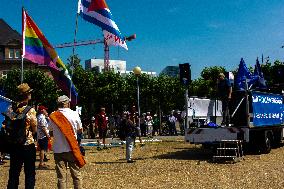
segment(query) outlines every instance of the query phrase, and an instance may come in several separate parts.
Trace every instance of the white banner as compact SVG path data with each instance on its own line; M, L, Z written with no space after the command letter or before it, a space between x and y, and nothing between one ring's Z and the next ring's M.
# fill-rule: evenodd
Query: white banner
M218 116L222 116L222 102L219 100L215 100L196 98L189 98L188 101L188 116L199 117L203 117ZM216 114L215 112L216 110Z

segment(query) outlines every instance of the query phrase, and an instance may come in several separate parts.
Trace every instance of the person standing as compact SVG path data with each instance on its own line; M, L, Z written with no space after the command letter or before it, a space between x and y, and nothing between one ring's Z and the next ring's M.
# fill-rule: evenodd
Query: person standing
M142 113L141 118L140 116L140 121L141 135L142 136L146 137L147 135L146 130L147 132L146 126L147 128L146 123L146 113Z
M96 135L96 127L95 122L95 118L94 115L91 119L91 123L89 125L88 130L89 128L88 137L90 139L95 139Z
M45 152L47 152L48 148L48 142L50 138L49 133L47 128L48 126L48 121L47 123L48 115L47 109L45 106L41 105L38 107L37 124L38 122L37 129L37 140L39 147L40 151L39 156L40 158L40 162L38 168L40 169L44 169L49 168L45 165L44 161L45 157Z
M137 132L136 130L137 128L131 119L131 117L130 113L126 112L124 112L120 127L122 129L125 136L126 146L126 157L127 163L133 163L134 161L132 158L132 154L134 146L134 144Z
M82 132L82 125L81 120L78 113L70 109L70 99L65 95L62 96L58 97L57 101L58 105L58 110L50 114L50 122L48 126L48 129L53 132L54 141L53 142L53 148L55 164L55 167L57 175L57 187L60 189L65 189L67 184L66 179L66 171L68 165L73 180L73 184L75 189L82 189L82 178L80 170L86 163L82 154L81 154L79 146L77 140L77 132Z
M174 115L174 111L172 111L171 114L168 119L169 123L169 132L171 136L173 135L177 135L176 124L175 126L177 119Z
M232 87L230 82L225 76L223 73L220 73L218 79L218 95L221 100L222 104L222 115L223 119L221 125L224 125L229 126L230 121L229 104L231 99L232 91Z
M160 134L160 130L159 132L160 128L160 121L157 115L158 114L154 114L153 121L153 135L156 136Z
M31 94L32 90L27 83L22 83L17 87L19 96L18 97L18 101L16 111L17 114L21 113L26 114L25 127L26 139L23 145L19 144L15 144L11 149L10 154L10 163L9 178L8 182L7 189L14 189L18 188L19 183L19 179L20 173L24 163L25 183L25 189L33 189L35 186L35 179L36 171L35 173L36 150L33 136L37 131L37 123L36 112L34 108L28 106L28 103L31 99Z
M100 111L96 116L95 120L96 122L96 126L98 129L99 135L99 139L102 139L103 145L103 149L107 149L105 142L105 140L107 132L107 117L105 112L105 108L103 107L101 107ZM102 149L100 147L100 142L98 139L98 150Z
M147 135L148 137L152 137L153 131L153 119L150 113L151 112L147 112L146 119L147 131Z
M142 140L141 125L141 118L139 118L139 114L140 113L136 112L136 108L135 105L133 105L130 112L130 119L136 127L137 135L136 135L138 138L141 146L144 146L145 145ZM135 144L135 141L134 142Z

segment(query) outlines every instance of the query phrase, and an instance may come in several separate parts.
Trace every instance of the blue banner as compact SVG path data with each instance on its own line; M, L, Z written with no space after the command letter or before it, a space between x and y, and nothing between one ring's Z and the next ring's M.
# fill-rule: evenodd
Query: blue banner
M5 97L0 96L0 129L2 126L2 122L4 121L4 117L1 113L4 112L6 112L7 111L9 106L11 105L11 100L10 102L8 98L7 100Z
M254 126L269 126L278 125L283 123L284 112L283 111L283 95L269 94L257 92L252 92L252 97L253 117L253 122Z

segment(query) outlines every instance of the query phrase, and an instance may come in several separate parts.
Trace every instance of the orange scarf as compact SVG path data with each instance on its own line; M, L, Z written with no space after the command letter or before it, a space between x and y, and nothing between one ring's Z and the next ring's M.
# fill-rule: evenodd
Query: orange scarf
M57 111L55 112L54 112L50 115L50 119L56 124L62 133L66 138L67 142L68 142L72 152L76 160L76 164L81 168L86 164L86 162L82 154L81 154L79 146L77 141L74 135L75 134L72 126L68 120L61 112Z

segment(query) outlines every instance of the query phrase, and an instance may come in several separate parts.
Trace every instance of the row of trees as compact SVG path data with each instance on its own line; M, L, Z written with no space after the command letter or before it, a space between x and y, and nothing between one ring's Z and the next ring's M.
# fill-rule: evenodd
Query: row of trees
M136 77L133 73L123 77L119 74L113 72L97 73L93 71L84 70L81 65L78 56L68 58L68 68L70 68L70 63L73 62L74 69L72 79L79 93L78 106L82 106L82 113L84 117L88 118L92 116L101 106L105 106L109 114L113 114L120 111L129 110L131 105L137 105L137 98ZM141 112L150 111L154 113L161 113L167 114L172 110L177 109L184 110L184 95L186 87L180 84L179 78L173 78L165 75L161 75L157 77L152 77L143 73L139 78L140 94L140 102ZM51 112L56 108L56 100L57 96L63 93L58 89L55 82L48 76L39 70L26 70L24 73L24 82L27 82L34 89L32 103L36 105L41 104L48 106ZM216 97L216 82L218 74L226 71L224 67L215 66L213 67L205 67L201 73L201 77L193 81L189 87L189 94L193 96L210 97L208 98ZM20 70L14 70L9 72L7 78L0 79L0 87L7 97L16 100L16 87L20 82ZM263 71L266 78L271 86L276 83L279 83L279 77L275 76L275 72L278 73L283 63L276 61L274 64L268 63L262 65Z

